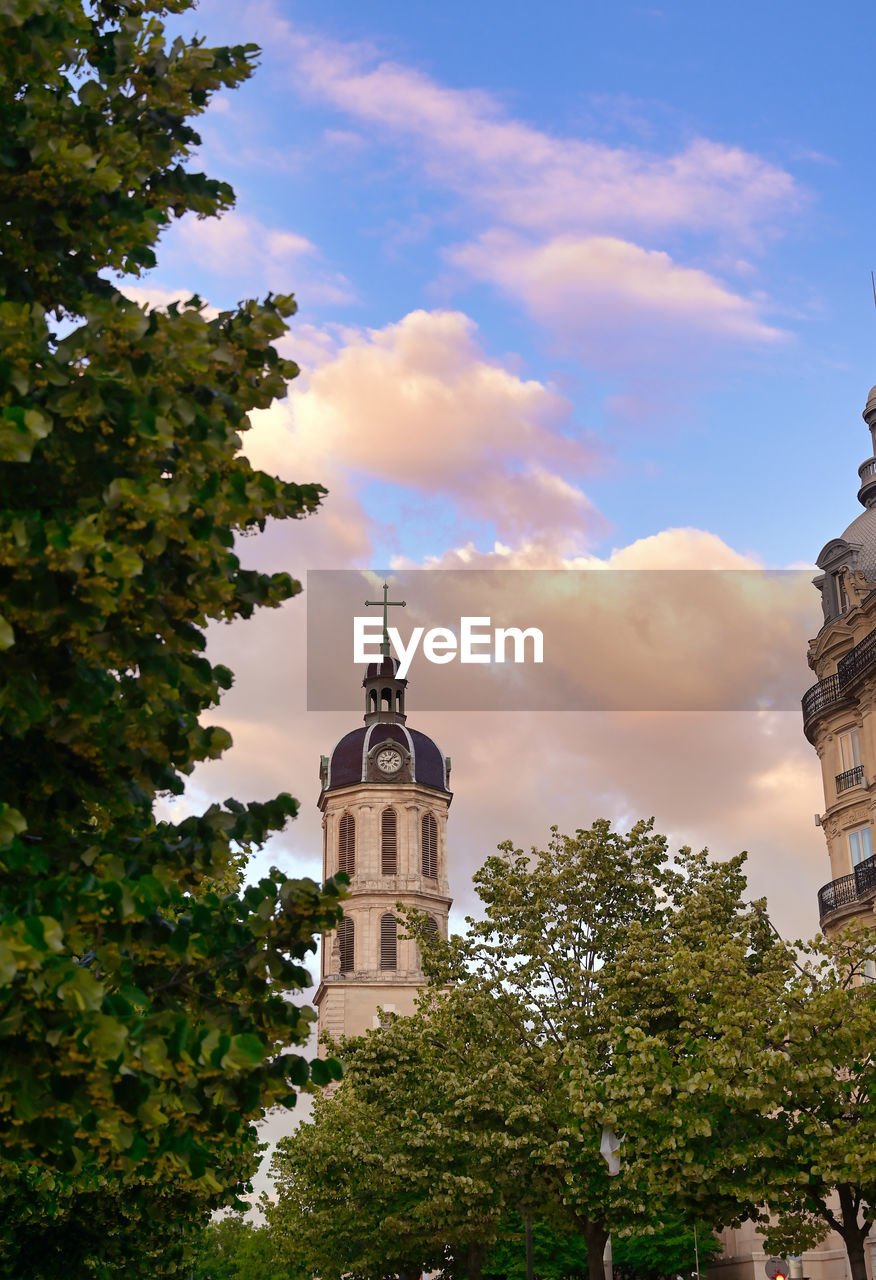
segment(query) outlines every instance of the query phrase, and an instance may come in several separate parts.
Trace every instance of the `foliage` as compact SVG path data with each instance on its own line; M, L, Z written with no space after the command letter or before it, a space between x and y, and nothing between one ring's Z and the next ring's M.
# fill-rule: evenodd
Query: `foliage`
M309 1274L289 1267L288 1259L279 1251L274 1235L264 1226L256 1226L237 1214L232 1214L209 1224L198 1241L195 1259L192 1269L192 1280L309 1280Z
M792 1177L774 1187L768 1203L776 1218L765 1233L769 1247L777 1251L799 1252L835 1229L845 1242L853 1280L866 1280L865 1241L876 1219L876 1066L871 1048L876 1041L876 985L870 977L876 935L870 930L862 930L801 948L801 965L786 995L779 1030L783 1044L783 1071L779 1074L780 1098L775 1119Z
M627 967L628 939L671 931L676 912L698 893L706 899L737 890L736 863L722 869L682 851L680 870L669 863L665 839L640 822L625 836L601 821L569 838L555 832L548 848L528 856L507 844L476 873L475 882L485 907L483 920L470 920L467 936L445 943L429 934L425 916L407 914L433 982L414 1018L388 1018L383 1029L339 1046L347 1076L335 1097L320 1104L313 1121L281 1144L275 1163L280 1197L271 1223L318 1251L308 1261L323 1275L386 1273L388 1239L396 1270L433 1265L446 1245L458 1274L476 1276L513 1215L530 1216L558 1238L584 1240L588 1275L600 1278L607 1234L678 1219L677 1192L657 1192L644 1170L645 1154L613 1179L599 1150L603 1126L611 1118L602 1082L612 1069L613 1018L619 989L634 1007L638 975ZM700 1214L712 1222L711 1203Z
M705 1273L710 1263L720 1257L721 1245L714 1233L707 1227L699 1225L695 1238L694 1228L689 1221L669 1216L662 1226L648 1233L640 1232L612 1239L613 1272L615 1280L676 1280L680 1275L686 1280L692 1280L696 1274L695 1265L698 1252L701 1273Z
M545 1222L536 1221L532 1223L533 1269L539 1280L560 1280L587 1274L587 1243L582 1236L574 1234L562 1234ZM525 1223L519 1214L512 1214L499 1225L496 1241L487 1252L483 1268L484 1280L526 1280L526 1246Z
M199 723L233 678L205 657L205 626L281 605L301 588L288 576L243 569L234 551L234 536L313 511L322 491L255 472L239 450L249 411L272 404L298 370L273 347L295 303L277 296L210 317L198 299L163 313L140 308L115 291L105 271L136 273L154 262L153 245L172 216L216 214L231 204L231 189L184 167L198 137L188 122L220 87L232 87L251 73L256 48L208 49L199 41L166 41L161 18L193 7L189 0L0 0L0 201L7 211L0 276L0 755L0 1203L3 1258L30 1232L99 1233L141 1258L146 1245L129 1223L139 1205L173 1234L175 1204L189 1216L234 1200L247 1183L257 1151L253 1122L272 1104L290 1105L311 1073L300 1053L312 1015L285 997L309 981L301 961L338 917L338 887L288 879L276 869L241 893L227 884L234 861L295 815L290 795L247 806L233 799L175 824L154 819L154 797L179 793L195 764L218 756L231 742L224 729ZM95 1259L86 1240L77 1254L80 1275L114 1275L109 1242ZM38 1275L71 1274L70 1267L47 1260ZM335 1069L319 1062L311 1074L319 1084Z
M844 1237L854 1280L864 1279L863 1243L876 1211L874 1076L870 1046L876 1036L876 990L864 977L874 940L866 934L791 949L772 934L762 904L743 907L741 864L729 875L730 865L691 879L691 892L680 898L671 931L636 926L628 936L627 974L614 973L606 980L614 1008L613 1069L600 1077L581 1056L573 1072L573 1093L581 1116L604 1115L624 1137L622 1177L640 1166L645 1187L662 1196L669 1192L688 1212L726 1223L746 1217L760 1222L769 1248L781 1253L810 1249L833 1227Z

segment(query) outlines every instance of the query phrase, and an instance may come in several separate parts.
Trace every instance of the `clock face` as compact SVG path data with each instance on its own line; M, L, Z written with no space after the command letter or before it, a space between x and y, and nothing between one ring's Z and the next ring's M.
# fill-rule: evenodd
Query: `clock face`
M397 750L391 749L383 749L377 756L377 765L381 772L388 774L394 773L401 767L402 761L402 756Z

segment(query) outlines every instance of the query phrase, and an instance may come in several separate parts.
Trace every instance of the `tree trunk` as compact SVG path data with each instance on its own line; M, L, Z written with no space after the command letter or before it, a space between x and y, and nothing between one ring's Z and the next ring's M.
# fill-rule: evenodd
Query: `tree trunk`
M867 1272L865 1252L865 1241L869 1233L869 1225L863 1227L859 1224L852 1190L847 1184L838 1184L837 1189L842 1217L842 1225L840 1233L844 1241L850 1266L852 1280L867 1280Z
M467 1254L466 1270L467 1280L481 1280L483 1262L485 1254L485 1245L482 1243L472 1243L468 1245Z
M604 1280L605 1276L603 1257L609 1234L607 1230L599 1224L588 1221L583 1224L582 1233L587 1243L588 1255L588 1280Z

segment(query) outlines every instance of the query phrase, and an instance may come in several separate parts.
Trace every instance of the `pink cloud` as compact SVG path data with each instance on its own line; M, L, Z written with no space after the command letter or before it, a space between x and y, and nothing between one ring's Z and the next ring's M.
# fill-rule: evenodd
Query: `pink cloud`
M478 241L454 249L451 261L524 303L531 314L577 350L606 362L629 361L632 346L641 349L643 334L650 333L652 341L667 338L666 326L716 338L771 344L784 336L782 331L763 322L758 304L733 292L706 271L678 265L668 254L607 236L578 237L565 234L536 245L511 232L496 230L485 233Z
M286 403L256 416L244 448L255 463L283 473L289 458L345 479L358 476L408 487L420 495L443 499L464 514L494 521L503 536L516 537L529 529L574 529L578 546L605 525L579 485L602 464L596 445L565 433L572 429L570 402L543 383L522 377L486 355L477 340L475 324L461 312L414 312L380 330L344 330L342 342L310 371L303 386L292 384Z
M397 138L413 142L432 176L489 207L507 224L554 234L566 230L616 230L620 227L664 231L671 228L726 231L745 239L757 238L801 203L802 195L789 172L743 149L700 137L669 157L633 147L613 147L589 139L556 137L510 117L499 100L482 90L446 88L416 69L379 59L368 46L341 43L293 32L279 19L274 24L285 27L285 40L304 91Z
M189 269L191 263L207 267L218 275L244 275L249 277L249 289L273 289L279 292L295 291L301 301L342 306L357 301L349 281L341 274L321 264L319 251L309 239L287 228L267 226L253 216L231 211L216 219L198 219L189 215L173 228L166 241L171 265L176 263L178 275Z

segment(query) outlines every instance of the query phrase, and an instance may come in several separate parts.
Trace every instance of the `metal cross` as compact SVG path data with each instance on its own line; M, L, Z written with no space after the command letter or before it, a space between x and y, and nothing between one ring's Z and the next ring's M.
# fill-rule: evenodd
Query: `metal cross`
M384 581L383 588L383 602L365 600L366 607L383 607L383 639L381 645L381 653L385 658L390 656L388 629L388 607L396 606L401 607L406 607L406 601L396 602L388 601L388 584Z

